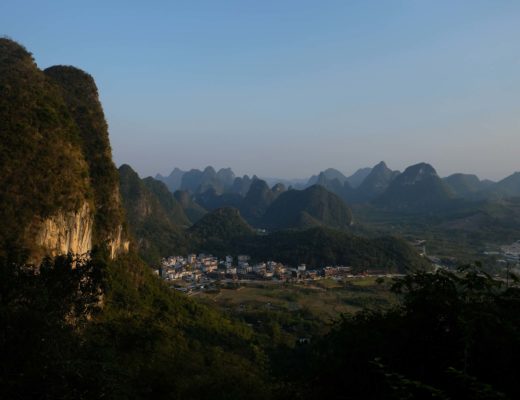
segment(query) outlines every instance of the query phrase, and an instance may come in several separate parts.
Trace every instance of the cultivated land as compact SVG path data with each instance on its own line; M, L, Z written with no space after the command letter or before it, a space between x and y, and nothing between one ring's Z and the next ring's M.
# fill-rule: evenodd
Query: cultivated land
M327 332L333 322L339 319L342 314L352 314L364 308L385 308L395 303L396 297L389 290L393 279L380 279L373 277L356 277L343 280L323 279L307 283L285 283L273 281L242 283L225 283L218 289L214 291L199 292L192 298L220 309L233 317L246 321L262 331L262 325L277 323L282 331L293 338L309 337Z

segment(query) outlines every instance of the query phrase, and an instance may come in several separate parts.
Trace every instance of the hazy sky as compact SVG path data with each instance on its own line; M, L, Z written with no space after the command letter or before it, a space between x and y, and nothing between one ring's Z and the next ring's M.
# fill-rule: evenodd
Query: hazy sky
M56 64L76 65L95 76L107 117L116 164L129 163L143 175L166 174L175 166L185 169L207 166L232 167L236 173L255 173L261 176L305 177L331 166L346 173L384 160L395 170L420 161L430 162L442 176L455 172L475 172L485 178L500 178L520 168L520 0L457 1L395 0L366 1L289 0L81 1L36 1L0 0L0 32L20 42L33 53L41 69Z

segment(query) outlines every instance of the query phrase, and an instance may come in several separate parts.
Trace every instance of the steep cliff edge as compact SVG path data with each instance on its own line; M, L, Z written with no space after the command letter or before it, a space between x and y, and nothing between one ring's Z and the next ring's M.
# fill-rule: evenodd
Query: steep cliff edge
M88 253L92 248L92 233L94 222L92 213L87 202L78 210L66 212L62 211L42 221L41 225L35 240L36 244L54 256L67 253L82 254Z
M110 254L114 257L128 248L118 185L117 171L112 161L107 127L97 95L97 89L92 78L83 72L71 67L53 67L45 73L38 69L30 53L22 46L11 40L2 38L0 44L0 154L0 256L13 247L26 247L34 260L46 254L55 255L70 252L80 254L90 251L94 245L107 245Z
M108 246L113 257L119 253L127 251L128 243L124 221L122 204L119 189L119 181L118 172L112 160L111 149L108 132L108 127L101 104L99 100L98 89L92 76L74 67L68 66L53 66L43 72L58 85L69 110L79 129L80 144L89 168L89 175L94 197L95 208L94 212L95 220L93 235L94 242L105 242Z

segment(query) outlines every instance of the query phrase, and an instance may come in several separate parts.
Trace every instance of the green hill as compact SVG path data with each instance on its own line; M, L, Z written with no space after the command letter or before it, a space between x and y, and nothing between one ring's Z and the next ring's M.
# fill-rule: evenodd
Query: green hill
M253 243L243 249L245 253L262 260L267 256L285 263L295 266L301 263L316 267L323 267L329 265L339 265L352 266L356 272L374 269L383 270L387 272L402 272L429 267L429 263L419 256L416 250L404 241L396 238L385 237L370 239L354 236L346 232L320 227L305 230L289 230L276 232L259 238Z
M96 87L90 75L71 67L53 67L44 72L38 69L31 55L20 45L8 39L0 39L0 129L2 136L0 151L0 217L3 225L0 235L0 253L13 244L25 244L36 260L45 254L82 253L89 251L96 244L106 244L111 250L112 255L125 250L124 228L117 184L117 172L111 160L111 154L106 124L98 99Z
M447 207L453 197L453 194L447 185L440 179L435 170L431 165L424 163L420 163L409 167L392 181L388 187L379 197L374 200L374 204L383 207L397 210L418 212L419 211L428 211L434 209L438 209Z
M184 212L182 206L168 189L165 184L151 177L148 177L141 180L148 189L154 195L161 205L174 225L182 227L188 227L192 225L189 219Z
M236 253L242 241L249 239L255 235L253 230L241 216L239 210L229 207L225 207L213 211L207 214L188 230L188 236L190 245L193 251L203 252L207 252L222 256L229 253Z
M328 191L320 185L315 185L303 190L290 190L283 193L271 204L267 210L262 222L265 226L271 229L306 228L314 226L325 226L342 229L349 227L352 222L352 215L350 210L346 204L336 195Z
M160 257L183 252L185 249L183 228L190 224L180 205L164 184L151 178L141 180L136 172L128 165L122 165L119 169L120 189L128 223L131 232L135 238L138 251L147 262L157 262Z

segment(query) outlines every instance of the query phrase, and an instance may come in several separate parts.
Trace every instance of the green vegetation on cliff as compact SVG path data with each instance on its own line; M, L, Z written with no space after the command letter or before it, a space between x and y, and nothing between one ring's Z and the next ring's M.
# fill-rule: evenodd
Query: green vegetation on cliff
M2 225L0 232L0 254L8 243L24 241L30 247L34 232L27 231L31 227L35 228L40 219L50 216L59 210L77 210L86 199L92 204L92 189L89 183L89 168L82 151L79 129L72 117L59 88L41 71L37 67L31 55L20 45L8 39L0 38L0 130L2 137L0 144L0 218Z
M77 212L83 204L88 203L88 214L94 216L92 244L98 244L110 241L114 246L114 254L120 249L115 247L125 240L123 214L119 195L117 171L112 161L107 126L94 81L91 76L76 68L59 66L49 68L44 72L38 69L31 55L20 45L8 39L0 39L0 131L2 135L0 146L0 219L3 225L0 235L0 252L11 243L22 243L30 248L36 258L50 249L38 249L34 242L42 221L59 213ZM64 231L71 231L74 227L59 227Z
M120 189L127 220L131 233L136 238L136 245L140 255L147 261L151 263L156 262L163 256L182 253L186 252L184 228L189 222L180 205L162 182L156 181L152 178L141 180L138 175L129 165L122 165L119 169Z
M66 66L53 66L43 72L57 84L61 91L69 112L78 126L82 152L89 166L90 185L93 189L96 208L94 229L95 242L100 241L110 236L118 226L123 224L122 210L119 193L118 175L117 170L112 160L111 149L108 134L108 128L100 102L96 85L93 78L88 74L74 67Z

